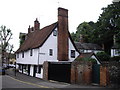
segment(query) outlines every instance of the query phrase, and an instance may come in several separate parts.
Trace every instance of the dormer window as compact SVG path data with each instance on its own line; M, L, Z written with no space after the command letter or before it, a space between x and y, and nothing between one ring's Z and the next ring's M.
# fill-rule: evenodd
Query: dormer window
M53 32L53 36L57 36L57 30L54 30Z

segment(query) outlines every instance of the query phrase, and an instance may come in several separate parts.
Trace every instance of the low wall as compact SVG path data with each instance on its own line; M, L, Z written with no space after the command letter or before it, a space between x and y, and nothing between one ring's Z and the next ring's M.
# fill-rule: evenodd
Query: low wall
M71 65L71 83L72 83L76 84L74 83L81 84L90 84L92 81L92 63L91 62L83 61L74 61Z
M110 61L112 62L103 62L101 67L100 70L100 85L104 86L108 85L112 86L111 85L115 86L119 86L120 88L120 62Z

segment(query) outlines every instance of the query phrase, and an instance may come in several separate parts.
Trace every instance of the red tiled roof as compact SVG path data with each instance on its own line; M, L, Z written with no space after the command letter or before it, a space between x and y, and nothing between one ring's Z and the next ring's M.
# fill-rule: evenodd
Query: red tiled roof
M24 51L35 48L42 46L52 32L57 25L57 23L54 23L50 25L45 27L40 30L36 30L33 32L29 33L28 37L27 38L24 42L16 52L17 53L22 52L20 51Z

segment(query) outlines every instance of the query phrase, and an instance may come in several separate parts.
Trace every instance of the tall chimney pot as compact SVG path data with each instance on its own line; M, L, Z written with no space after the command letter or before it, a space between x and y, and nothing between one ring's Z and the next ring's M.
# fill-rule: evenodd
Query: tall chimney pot
M36 19L34 22L34 28L35 30L39 30L40 28L40 24L37 18Z

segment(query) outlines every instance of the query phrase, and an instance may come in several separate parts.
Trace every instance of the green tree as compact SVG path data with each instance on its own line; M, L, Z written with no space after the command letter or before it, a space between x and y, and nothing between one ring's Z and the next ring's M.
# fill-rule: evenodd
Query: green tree
M20 42L19 40L20 46L21 46L25 40L26 36L26 33L20 33L19 36Z
M115 44L114 41L116 42L116 45L117 43L120 48L120 2L113 2L113 3L104 8L102 8L103 12L102 13L99 17L98 21L95 23L91 21L92 22L84 22L80 24L77 28L76 34L75 32L74 35L74 39L75 41L79 41L80 35L80 34L83 35L84 39L85 42L96 43L102 46L104 46L104 49L106 53L110 54L111 47Z
M77 38L75 33L73 32L72 31L71 36L73 40L73 41L77 41Z
M93 37L93 35L95 23L91 21L92 22L84 22L80 24L79 25L77 28L76 35L76 39L77 37L76 41L79 41L80 37L80 35L82 35L84 42L91 42L91 41Z
M119 40L120 42L120 2L112 2L114 3L109 5L105 8L102 8L103 12L100 16L97 22L97 33L99 33L99 39L98 41L103 44L104 44L105 48L105 51L109 53L110 53L110 50L113 45L113 37L115 34L116 38L117 39L115 39L118 44L120 43Z

